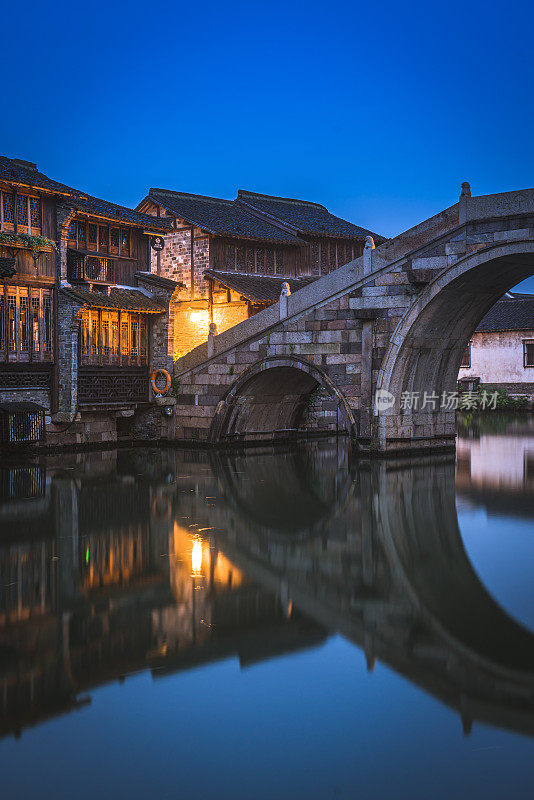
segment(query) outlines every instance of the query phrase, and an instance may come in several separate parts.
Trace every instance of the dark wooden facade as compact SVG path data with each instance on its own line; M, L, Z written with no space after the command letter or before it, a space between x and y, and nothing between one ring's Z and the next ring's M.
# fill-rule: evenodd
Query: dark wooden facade
M70 224L68 230L68 245L67 268L69 280L74 282L82 280L86 282L117 284L131 286L135 285L134 275L138 271L146 271L150 269L150 246L149 237L138 228L100 218L77 214Z
M43 404L48 413L61 410L60 371L71 369L72 357L62 351L68 338L61 337L59 322L64 299L60 290L61 281L105 292L113 285L136 286L136 272L150 271L150 233L162 230L152 218L79 193L42 175L33 164L0 157L0 398L3 402L30 400ZM76 375L78 402L98 404L148 399L148 374L150 315L127 310L105 311L79 308L80 329Z
M12 261L15 274L0 279L0 389L9 397L18 389L25 398L33 392L49 394L52 390L55 342L55 321L57 314L57 294L55 282L56 266L56 252L53 246L42 240L40 244L34 238L34 251L29 245L28 237L43 237L52 241L55 237L55 203L51 198L35 190L24 188L5 182L0 182L0 258ZM20 236L18 240L13 239L14 235Z
M363 251L363 244L357 241L329 239L312 239L301 246L272 246L256 243L216 237L210 237L210 261L214 269L222 271L238 271L250 274L277 275L284 277L319 276L331 271L361 255Z

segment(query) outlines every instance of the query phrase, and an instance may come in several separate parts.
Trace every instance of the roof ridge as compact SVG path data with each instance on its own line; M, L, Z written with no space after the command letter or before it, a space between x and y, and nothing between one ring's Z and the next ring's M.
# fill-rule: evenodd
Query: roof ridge
M226 198L222 198L178 191L176 190L151 187L149 190L149 196L154 193L157 193L174 197L193 198L197 200L212 201L228 204L233 204L234 200L230 200Z
M233 270L234 271L222 270L211 267L204 269L204 272L213 272L222 275L235 276L254 277L271 280L284 281L299 280L299 277L289 277L281 275L269 275L261 273L250 273ZM302 276L305 278L309 276ZM308 277L314 277L313 275Z
M328 211L327 207L319 203L312 201L304 200L296 198L290 198L259 193L248 190L238 189L237 200L241 197L255 198L262 199L279 201L283 202L316 207Z

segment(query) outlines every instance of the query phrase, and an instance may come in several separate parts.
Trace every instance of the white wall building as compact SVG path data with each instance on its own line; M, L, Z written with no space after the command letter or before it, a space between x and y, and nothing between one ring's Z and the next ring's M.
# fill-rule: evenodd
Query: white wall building
M482 384L493 387L506 389L510 394L527 395L534 400L534 295L520 294L509 292L500 300L494 306L483 319L475 332L465 353L459 373L459 380L470 378L478 378Z

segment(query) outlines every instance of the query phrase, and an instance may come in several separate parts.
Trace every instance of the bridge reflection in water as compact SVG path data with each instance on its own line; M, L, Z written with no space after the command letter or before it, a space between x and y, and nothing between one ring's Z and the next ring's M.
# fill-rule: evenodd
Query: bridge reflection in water
M534 735L534 635L507 615L481 583L466 554L459 531L456 508L454 456L393 463L351 463L349 451L338 442L323 442L275 452L266 449L255 453L139 450L65 456L0 468L0 735L19 734L26 728L90 702L94 687L149 669L155 677L236 655L242 666L322 643L337 631L364 651L369 671L379 660L456 711L466 734L477 721ZM471 468L483 443L479 439L459 446L459 493L468 499L471 491L479 497L484 479ZM527 503L530 474L527 469L513 487L491 486L492 497L513 495Z

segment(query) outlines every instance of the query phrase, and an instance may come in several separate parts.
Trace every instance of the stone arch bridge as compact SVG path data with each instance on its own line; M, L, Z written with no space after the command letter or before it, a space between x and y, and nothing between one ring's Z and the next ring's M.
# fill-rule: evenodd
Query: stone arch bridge
M175 438L215 443L251 442L342 430L352 436L362 451L388 452L450 447L455 443L455 412L442 404L443 393L454 391L460 362L471 335L486 312L506 291L534 272L534 189L472 197L469 185L464 183L458 203L376 248L369 236L363 255L231 329L201 345L175 363L175 376L180 380L175 410ZM419 408L409 408L401 400L407 393L419 393ZM377 407L376 396L384 397L383 407ZM426 391L427 404L421 408Z

